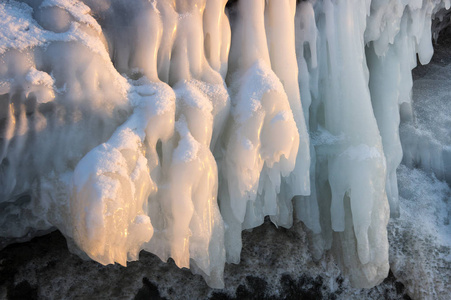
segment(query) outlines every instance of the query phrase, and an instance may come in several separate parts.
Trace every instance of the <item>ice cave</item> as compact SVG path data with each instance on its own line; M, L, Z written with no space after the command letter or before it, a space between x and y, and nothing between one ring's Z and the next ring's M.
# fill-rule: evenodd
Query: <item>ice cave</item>
M1 0L0 5L0 249L7 249L57 230L63 235L71 254L93 264L83 272L97 278L91 268L120 268L109 274L128 274L147 252L159 258L160 267L146 271L165 276L165 268L174 267L171 289L181 285L189 291L162 294L166 298L208 298L222 290L229 297L241 298L237 290L230 293L234 264L244 264L251 271L268 263L265 252L288 253L273 260L281 278L263 298L256 287L251 298L286 299L280 287L289 269L321 279L323 299L381 299L380 294L360 294L356 292L380 288L388 276L395 277L412 299L451 299L451 37L441 58L427 66L434 54L434 42L451 29L450 0ZM34 274L26 286L39 285L38 261L9 277L7 252L0 251L0 298L13 299L11 286L23 286L19 273ZM250 261L245 245L253 240L265 241ZM178 281L187 271L202 279L198 287ZM40 299L59 298L48 289L34 289ZM64 298L79 298L70 288ZM143 285L154 286L146 277ZM206 294L188 294L201 289ZM336 292L344 284L349 290ZM423 64L423 71L411 71Z

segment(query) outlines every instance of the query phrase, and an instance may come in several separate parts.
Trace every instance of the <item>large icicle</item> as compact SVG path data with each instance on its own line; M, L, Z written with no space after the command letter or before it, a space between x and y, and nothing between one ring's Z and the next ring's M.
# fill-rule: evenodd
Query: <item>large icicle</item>
M385 191L385 160L378 128L372 111L370 94L368 88L368 71L365 58L365 46L363 36L366 25L366 14L370 2L354 1L343 1L338 4L327 0L316 6L317 26L319 31L318 54L318 85L321 85L318 96L313 98L310 122L316 153L316 192L320 214L322 233L313 240L317 249L332 247L344 272L348 273L354 285L364 287L372 286L382 281L388 272L388 244L386 230L388 206Z
M222 164L222 176L220 196L221 211L227 226L225 238L228 262L239 263L241 248L241 230L258 226L262 224L266 215L283 218L277 221L289 227L292 221L291 195L277 203L281 185L281 176L287 176L294 169L299 142L299 135L286 92L283 85L272 69L265 25L265 2L257 0L253 1L239 1L237 14L234 20L228 79L232 101L232 119L227 129L225 143L225 153ZM299 91L295 92L296 73L294 52L288 57L294 65L291 70L295 76L290 82L288 78L286 84L294 94L291 99L298 112L297 116L303 130L304 146L308 137L299 100ZM289 17L284 21L292 24L294 5L289 6L287 2L280 12L278 5L268 5L266 17L268 21L275 22L285 15ZM281 69L281 55L276 50L272 51L274 63ZM293 29L291 29L292 37L288 32L288 38L294 39ZM270 43L277 43L274 36ZM289 77L289 70L284 76Z
M318 98L318 62L317 53L318 35L319 33L316 25L314 8L311 2L305 1L300 3L297 7L295 22L295 43L299 73L299 88L302 101L301 100L307 128L309 127L310 119L310 106L312 103L312 98ZM296 217L315 233L320 233L321 229L318 204L315 185L316 187L316 154L314 146L311 142L309 150L311 159L310 168L310 181L311 189L310 195L303 196L297 195L295 202ZM310 131L315 130L317 128L311 128Z
M309 174L310 164L309 139L303 109L305 108L301 103L298 81L298 72L295 42L295 34L294 19L296 11L295 1L277 1L273 0L268 2L265 11L265 26L267 35L271 66L274 72L279 78L283 85L289 101L300 137L299 147L294 170L286 177L282 178L281 190L278 196L277 202L278 210L276 215L271 215L271 220L277 225L291 228L293 220L292 213L292 200L294 196L306 195L310 195L310 183Z

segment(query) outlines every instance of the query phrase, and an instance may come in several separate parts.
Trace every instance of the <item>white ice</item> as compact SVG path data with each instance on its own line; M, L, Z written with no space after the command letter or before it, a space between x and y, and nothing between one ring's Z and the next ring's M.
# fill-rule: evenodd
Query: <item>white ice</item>
M332 251L342 270L356 287L371 287L381 282L388 274L388 244L386 227L390 215L399 215L396 169L401 161L402 151L399 135L400 107L404 118L409 118L412 83L411 71L418 55L421 63L427 63L432 55L431 20L441 9L450 7L450 0L343 0L339 1L241 0L226 8L227 0L123 1L12 0L0 2L0 235L19 238L36 231L57 227L67 238L72 250L104 264L117 263L125 265L144 249L166 261L171 257L180 268L185 267L203 276L210 287L222 288L224 263L240 263L241 231L262 225L267 215L275 225L290 228L295 219L302 220L310 231L313 255L319 259L325 251ZM429 168L447 177L447 168L423 157L428 154L411 137L408 142L417 144L407 157L418 157ZM451 161L450 157L442 159L446 167Z

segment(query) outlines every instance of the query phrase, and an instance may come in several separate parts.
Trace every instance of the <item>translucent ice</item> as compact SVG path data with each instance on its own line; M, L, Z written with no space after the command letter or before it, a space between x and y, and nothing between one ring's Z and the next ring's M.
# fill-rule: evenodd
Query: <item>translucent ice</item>
M19 238L35 231L57 228L66 236L73 252L82 253L103 264L120 263L135 260L143 249L202 275L210 286L220 288L224 285L222 277L225 262L240 262L241 231L261 225L267 215L276 226L291 228L294 215L309 228L315 258L330 250L355 286L368 287L380 283L388 273L388 247L386 226L390 214L399 215L396 170L403 156L398 132L401 103L405 108L401 116L408 118L412 79L410 71L416 64L417 52L421 63L427 63L431 57L431 20L441 9L450 7L450 1L350 0L337 1L253 0L235 1L226 7L227 0L178 0L140 1L100 0L71 1L66 0L10 1L0 2L0 237ZM408 142L416 145L407 157L421 157L421 162L445 176L449 176L439 162L425 157L425 151L411 137Z

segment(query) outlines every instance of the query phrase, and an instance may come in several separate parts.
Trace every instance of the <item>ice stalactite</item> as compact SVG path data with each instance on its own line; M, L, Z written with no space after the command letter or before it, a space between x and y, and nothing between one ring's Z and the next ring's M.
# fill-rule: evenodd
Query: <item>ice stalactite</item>
M239 263L241 248L241 231L261 225L266 215L272 216L277 224L290 228L292 221L291 191L281 191L282 176L287 177L295 166L299 145L305 150L297 172L293 173L293 177L282 180L299 180L299 189L309 184L304 183L309 164L308 138L299 97L295 56L293 46L289 54L270 46L278 42L273 33L266 33L265 24L269 27L271 22L276 22L285 17L294 18L294 2L281 7L274 4L269 4L265 15L265 3L261 1L242 1L238 3L237 14L234 19L228 78L232 102L232 118L225 137L225 153L221 165L223 178L221 183L219 196L222 214L227 225L226 236L227 261ZM271 67L273 64L279 67L278 71L287 79L285 83L286 89ZM282 59L291 60L293 68L282 69ZM283 36L294 46L294 33L291 27L291 33ZM296 112L296 117L300 126L298 126L292 112ZM286 90L291 90L290 99L287 95ZM300 145L300 134L303 140Z
M400 130L404 133L401 141L404 148L403 163L410 167L419 167L428 173L432 173L440 179L451 183L451 174L450 170L451 160L451 152L446 141L448 141L449 134L446 130L446 113L442 108L441 112L436 111L434 121L430 118L431 113L437 106L431 107L421 112L424 109L419 109L432 95L428 94L422 88L428 86L428 90L431 85L441 86L441 79L438 75L435 82L419 81L417 87L413 89L416 94L413 98L417 102L412 104L410 97L408 103L402 105L401 115L402 123ZM427 19L428 15L432 14L438 22L432 32L433 37L437 38L438 32L441 29L440 18L446 25L447 21L442 19L448 15L451 5L451 1L443 1L435 5L429 4L428 14L416 13L412 12L412 19L425 24L424 34L429 38L430 31L425 31L431 24ZM417 51L424 51L422 63L427 63L432 55L431 50L423 44L418 44L421 37L421 31L419 27L412 25L409 33L410 39L414 40ZM416 105L420 121L412 112L413 112L412 105ZM420 19L427 18L424 22ZM430 128L431 125L436 128Z
M147 210L154 232L152 239L148 238L137 242L135 237L134 250L146 249L156 254L165 261L171 256L179 267L191 267L203 275L211 286L221 287L225 255L224 249L222 220L217 203L218 173L215 160L210 149L214 149L229 113L230 101L221 73L225 74L227 69L224 60L228 53L230 32L227 18L224 13L225 1L209 2L208 7L205 1L176 2L162 1L128 7L129 11L138 15L132 22L132 28L142 28L132 40L132 44L124 44L120 36L115 39L112 48L120 53L119 68L133 77L146 75L134 83L137 94L134 112L129 119L133 126L129 130L142 130L138 143L145 145L135 149L132 153L144 152L147 159L148 171L153 192L149 196L141 192L148 201L138 201L137 206ZM104 16L107 25L123 12L120 5ZM126 223L141 229L134 224L135 212ZM124 37L131 33L129 28L125 27ZM172 88L160 81L161 79L171 84ZM142 115L137 121L135 115ZM130 159L136 155L125 160L130 164ZM203 16L208 20L203 23ZM206 40L202 34L205 30ZM129 205L133 209L137 205ZM204 52L207 47L208 55Z
M314 246L321 256L321 249L332 249L343 270L350 275L351 281L357 286L371 286L380 282L388 273L388 245L385 228L388 221L385 188L385 162L378 127L372 111L370 94L368 88L368 70L366 66L365 47L363 36L366 26L366 14L369 3L358 1L345 1L339 5L329 1L323 1L317 9L317 26L319 33L317 45L318 68L317 85L321 87L313 98L310 110L310 128L316 153L316 169L315 178L321 233L314 234Z
M411 119L411 92L413 83L411 71L417 64L417 52L420 63L427 64L433 55L431 24L433 16L441 9L449 9L450 1L414 1L403 4L395 0L386 5L382 2L373 1L371 5L371 12L368 19L369 24L365 33L365 39L367 46L366 51L370 73L370 88L374 112L381 133L387 165L387 177L386 188L391 210L391 216L399 216L398 193L396 170L400 163L403 155L399 135L400 114L404 119ZM403 108L400 113L401 104Z
M396 217L399 213L396 169L401 162L402 150L399 138L400 104L405 103L401 115L408 118L412 84L411 70L416 66L417 52L422 63L427 63L432 55L431 32L431 19L438 10L449 7L449 1L413 1L409 3L398 1L369 1L359 4L347 1L338 3L325 1L312 5L308 2L299 4L298 9L304 7L298 15L301 28L298 35L299 68L301 73L300 84L303 105L310 108L309 124L313 147L312 151L311 182L316 188L309 197L302 197L302 205L296 215L311 229L314 253L320 258L324 249L332 249L345 271L350 270L351 281L358 286L374 285L382 279L381 275L388 270L386 237L382 233L386 225L385 188L390 205L391 215ZM370 224L356 216L356 209L365 207ZM355 179L371 182L371 186L362 189L367 195L356 195L363 182L357 183ZM320 214L321 228L311 217L315 212L316 199ZM366 181L361 173L358 179L352 176L371 168ZM345 255L344 249L353 250L356 246L357 254ZM351 107L359 107L357 115L352 115ZM333 171L345 157L349 160ZM311 209L312 213L307 215L301 208ZM340 155L339 149L351 146ZM345 202L345 211L342 205L343 194ZM359 205L352 205L353 197ZM354 234L349 232L349 227L353 227ZM387 176L385 181L379 176ZM357 95L358 100L351 103ZM340 191L339 197L333 195ZM366 90L369 83L370 93ZM357 125L362 121L366 125ZM365 133L359 129L365 128Z
M319 32L316 24L314 7L311 2L305 1L297 5L295 19L295 43L299 75L298 82L303 110L307 129L310 125L310 108L312 104L312 98L318 97L318 59L317 54L318 38ZM302 196L298 195L294 198L295 204L296 217L304 223L313 233L321 233L321 227L319 217L319 212L316 189L311 187L309 195ZM315 188L316 182L316 154L314 146L314 140L311 141L309 151L311 160L309 173L311 186Z
M34 9L19 2L2 3L0 8L2 41L0 48L2 59L0 66L2 120L1 149L1 196L4 207L1 215L3 236L17 237L26 235L28 229L43 230L55 226L70 237L69 187L73 170L80 159L101 141L107 139L124 120L130 111L126 100L127 82L114 68L104 47L100 26L92 27L97 22L87 13L83 19L69 14L70 8L48 7L36 8L35 20L32 16ZM46 9L53 18L44 18ZM59 32L61 28L66 29L64 33Z
M297 67L297 59L295 43L295 25L293 22L295 17L296 9L294 1L287 1L282 4L280 2L270 1L266 9L266 13L268 20L265 24L268 35L268 42L272 68L281 81L287 94L291 109L300 135L299 148L294 169L289 176L282 178L281 192L279 197L284 198L286 204L280 203L279 206L280 213L276 216L271 216L271 220L276 224L288 228L292 226L292 216L291 199L295 196L310 194L310 183L309 178L310 158L309 147L310 145L306 122L306 113L301 102L299 86L299 71ZM284 32L285 36L281 35L280 32Z
M220 288L225 261L239 263L242 231L261 225L267 215L275 225L290 228L293 222L293 214L309 228L314 256L318 259L330 249L355 286L368 287L380 283L388 273L388 247L386 227L389 216L388 201L393 217L398 214L396 169L402 157L398 131L400 104L407 103L400 114L407 119L412 81L410 71L416 65L416 52L423 64L431 57L431 19L441 8L449 8L449 1L356 1L241 0L226 8L227 0L96 1L32 0L17 1L0 2L0 206L0 236L21 238L31 230L42 230L56 227L64 233L75 251L82 250L91 258L104 264L136 260L141 249L157 254L164 262L171 257L179 267L187 267L202 275L210 286Z
M117 262L125 266L128 258L137 259L142 244L150 240L153 233L153 229L146 211L148 198L155 195L157 191L156 178L151 179L159 165L156 149L157 141L166 142L172 136L175 110L175 95L169 87L163 83L155 83L145 82L145 84L135 86L132 96L135 106L133 113L125 123L120 126L109 140L93 149L80 161L75 169L73 177L73 188L70 207L73 226L73 237L78 246L92 258L104 264ZM148 147L149 151L143 151Z

